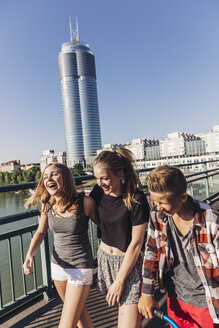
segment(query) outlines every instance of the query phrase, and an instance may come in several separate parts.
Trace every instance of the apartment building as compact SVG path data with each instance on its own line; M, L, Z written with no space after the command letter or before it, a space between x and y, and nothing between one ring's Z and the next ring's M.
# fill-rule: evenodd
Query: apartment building
M56 152L53 150L44 150L43 153L42 157L40 159L40 165L41 173L44 170L47 165L51 163L58 162L66 165L66 152Z
M8 172L10 173L17 170L20 166L20 160L11 160L11 161L4 163L0 164L0 172Z

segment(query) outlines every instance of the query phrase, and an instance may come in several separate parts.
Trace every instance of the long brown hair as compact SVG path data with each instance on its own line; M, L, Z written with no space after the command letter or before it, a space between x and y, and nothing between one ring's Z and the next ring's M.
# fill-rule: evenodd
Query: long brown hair
M134 157L131 151L124 148L117 148L115 152L109 151L102 151L95 160L93 166L99 165L100 166L111 171L116 175L122 170L124 174L123 189L123 200L128 209L131 210L132 206L131 207L131 202L136 202L134 197L137 186L141 186L141 183L137 173L134 168Z
M34 193L25 203L25 207L27 208L31 205L37 207L40 203L42 206L42 211L45 211L47 208L47 204L52 208L54 213L56 214L58 207L63 214L67 210L71 209L74 213L79 211L79 200L74 179L72 174L68 167L63 164L59 163L52 163L47 165L43 172L37 185L36 189ZM44 177L45 171L48 167L52 165L60 169L63 179L63 189L60 197L57 201L54 197L50 195L44 185Z

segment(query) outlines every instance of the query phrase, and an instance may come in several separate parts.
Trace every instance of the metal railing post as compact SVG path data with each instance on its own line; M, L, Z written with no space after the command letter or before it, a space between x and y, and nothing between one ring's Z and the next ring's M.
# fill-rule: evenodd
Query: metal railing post
M91 240L91 246L93 257L95 257L94 251L95 252L94 242L93 231L93 227L91 219L89 221L90 234Z
M47 288L47 289L44 293L44 298L48 300L49 299L52 297L53 293L52 283L51 274L51 270L50 257L49 250L48 233L46 233L44 240L41 245L40 248L41 257L42 273L43 283Z
M194 197L193 186L191 182L190 187L190 196Z
M42 268L42 272L43 286L44 284L47 288L47 290L43 293L44 297L44 299L49 299L53 296L53 292L51 274L51 267L50 260L49 247L48 232L47 232L42 243L40 247L41 261ZM38 221L40 218L41 217L38 217Z
M208 177L207 168L207 163L205 162L203 163L204 169L204 173L206 177L205 180L206 197L207 198L211 197L210 196L209 189Z
M0 309L4 308L3 307L3 302L2 293L1 280L1 274L0 276Z
M15 302L15 295L14 274L13 264L12 255L11 238L8 238L8 246L9 262L10 273L11 287L12 297L12 301Z

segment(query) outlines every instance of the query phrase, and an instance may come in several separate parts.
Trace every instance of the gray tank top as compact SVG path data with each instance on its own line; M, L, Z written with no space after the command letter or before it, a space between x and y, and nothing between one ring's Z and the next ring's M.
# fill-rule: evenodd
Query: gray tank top
M57 264L64 268L93 268L93 258L90 243L88 237L88 222L89 218L85 216L84 212L80 212L69 217L60 217L54 216L50 209L48 212L48 221L49 227L53 232L54 236L54 240L53 251L51 259L52 263Z
M168 218L172 236L171 245L174 255L174 263L173 268L167 275L165 283L166 290L167 290L176 298L177 298L183 302L191 305L203 308L207 308L207 304L205 294L205 290L197 271L193 258L192 253L190 246L190 240L192 233L192 227L190 230L185 236L181 236L171 216Z

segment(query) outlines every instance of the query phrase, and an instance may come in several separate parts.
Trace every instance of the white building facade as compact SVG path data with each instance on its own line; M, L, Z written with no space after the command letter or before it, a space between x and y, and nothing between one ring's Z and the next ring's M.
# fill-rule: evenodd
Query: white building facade
M201 139L205 141L206 151L207 153L211 153L218 154L219 152L219 125L215 125L214 127L213 125L213 130L210 131L206 133L197 134L197 136L201 138Z
M219 160L219 125L215 125L212 130L206 133L196 134L192 134L181 132L177 132L169 133L166 138L160 140L146 139L133 139L131 143L121 144L105 144L103 148L98 150L97 155L103 150L115 151L116 147L123 147L130 150L134 154L137 168L139 169L155 167L159 165L167 164L171 165L195 163L209 161L215 161ZM204 168L202 164L198 164L194 166L188 166L187 170L196 171L200 171ZM218 163L212 163L207 165L210 167L216 167Z
M1 163L0 166L0 172L8 172L10 173L17 170L19 167L20 169L20 160L13 160L5 163Z
M40 166L41 172L43 171L48 164L56 162L61 163L66 165L66 152L56 152L53 150L44 150L43 153L43 155L40 160Z

